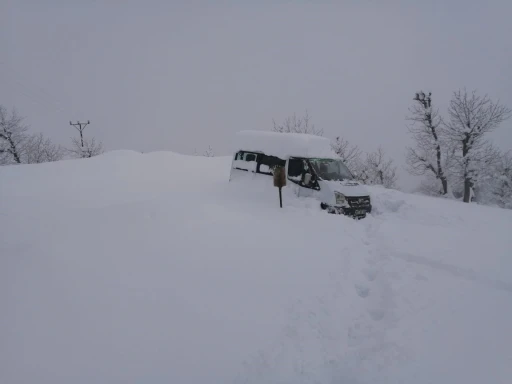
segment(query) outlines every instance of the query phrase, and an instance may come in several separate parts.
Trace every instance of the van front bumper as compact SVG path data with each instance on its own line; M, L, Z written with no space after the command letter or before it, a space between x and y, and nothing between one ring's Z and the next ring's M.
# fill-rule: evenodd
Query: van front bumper
M371 202L369 197L347 197L348 207L336 206L329 205L321 202L321 208L325 210L329 213L337 214L341 214L352 217L357 218L363 218L372 211L372 207Z

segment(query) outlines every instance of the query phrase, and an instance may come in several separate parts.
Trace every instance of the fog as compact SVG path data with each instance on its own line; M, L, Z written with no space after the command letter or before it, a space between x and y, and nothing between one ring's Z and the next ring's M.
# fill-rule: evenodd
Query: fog
M234 132L243 129L270 130L274 118L278 123L291 114L303 115L307 109L313 123L331 138L341 136L368 152L382 146L400 168L400 186L409 189L417 182L404 171L405 148L410 142L405 119L415 91L432 91L433 103L444 113L453 91L466 86L512 107L512 3L508 1L457 1L401 2L347 1L334 3L249 1L227 2L170 2L58 1L54 0L4 1L0 7L0 103L8 108L15 107L34 132L43 132L59 143L67 144L76 133L69 121L91 120L84 133L102 141L106 149L132 149L142 151L168 150L184 153L203 153L210 144L217 155L226 155ZM512 123L509 119L491 136L502 149L512 149Z

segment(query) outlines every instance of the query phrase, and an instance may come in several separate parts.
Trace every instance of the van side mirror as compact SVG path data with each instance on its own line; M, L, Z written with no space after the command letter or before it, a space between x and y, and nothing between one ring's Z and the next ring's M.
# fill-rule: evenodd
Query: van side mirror
M312 175L310 173L306 173L304 176L304 183L305 185L309 185L311 183Z

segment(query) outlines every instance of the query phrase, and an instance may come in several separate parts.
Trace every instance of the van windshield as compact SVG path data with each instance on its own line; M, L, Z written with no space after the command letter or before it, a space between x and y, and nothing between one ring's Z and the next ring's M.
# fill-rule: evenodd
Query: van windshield
M341 160L334 159L313 158L309 160L311 164L318 176L320 178L324 180L349 180L354 178L350 171Z

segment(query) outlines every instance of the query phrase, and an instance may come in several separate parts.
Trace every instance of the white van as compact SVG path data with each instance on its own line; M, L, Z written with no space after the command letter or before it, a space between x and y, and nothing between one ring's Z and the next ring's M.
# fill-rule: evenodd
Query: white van
M319 200L321 208L326 210L330 213L337 213L363 219L371 211L372 207L368 190L359 182L332 149L330 139L313 135L290 133L282 133L263 131L242 131L237 133L233 159L231 169L230 180L241 173L251 172L270 176L268 183L272 183L273 168L280 165L285 168L287 179L287 187L293 188L297 196L313 197Z

